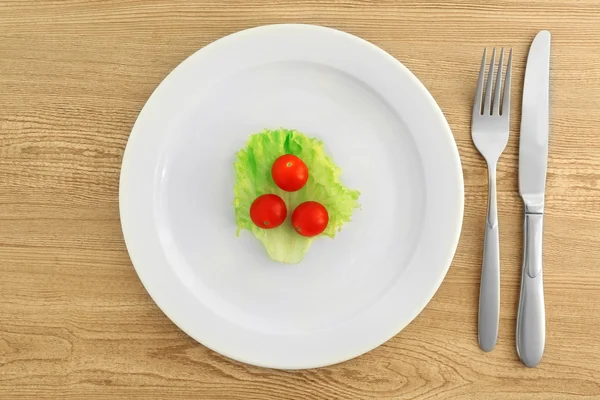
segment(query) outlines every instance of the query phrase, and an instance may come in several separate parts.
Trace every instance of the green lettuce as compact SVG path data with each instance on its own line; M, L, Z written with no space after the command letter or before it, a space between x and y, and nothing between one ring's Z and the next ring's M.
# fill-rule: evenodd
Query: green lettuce
M236 176L233 201L238 236L242 229L247 229L263 243L270 257L274 260L287 263L297 263L301 261L314 238L306 238L293 231L290 220L293 210L300 204L306 201L317 201L325 206L329 215L329 223L322 235L333 238L346 222L350 222L353 211L358 207L359 192L345 187L340 181L341 169L325 154L322 142L294 130L278 129L280 130L265 130L250 137L245 147L237 152L234 164ZM283 154L292 154L302 159L309 169L309 178L305 186L297 192L285 192L274 183L271 174L272 163ZM259 228L252 222L249 212L251 204L258 196L270 193L278 194L285 202L288 212L288 218L281 226L268 230Z

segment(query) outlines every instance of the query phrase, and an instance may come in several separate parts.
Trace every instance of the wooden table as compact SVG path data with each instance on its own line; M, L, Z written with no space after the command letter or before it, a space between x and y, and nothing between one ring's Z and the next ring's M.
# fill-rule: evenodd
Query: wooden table
M0 2L0 398L5 399L306 399L600 399L600 5L597 0L490 0L480 5L463 0L429 2L382 0L291 1L244 0L168 1L47 1L7 0ZM384 345L357 359L322 369L290 372L262 369L231 361L203 347L181 332L154 304L135 274L123 242L118 215L118 182L122 155L133 122L149 95L171 69L199 48L224 35L253 26L278 22L305 22L335 27L365 38L391 53L412 70L432 93L448 118L460 152L465 177L465 216L461 240L450 271L433 300L413 323ZM515 321L519 290L522 246L522 206L516 189L521 92L527 50L535 33L542 28L552 31L552 115L544 242L547 337L545 357L537 369L524 368L515 352ZM479 350L476 337L477 305L487 187L485 166L470 139L470 110L482 48L511 45L515 51L511 137L498 171L502 273L501 325L498 345L491 354Z

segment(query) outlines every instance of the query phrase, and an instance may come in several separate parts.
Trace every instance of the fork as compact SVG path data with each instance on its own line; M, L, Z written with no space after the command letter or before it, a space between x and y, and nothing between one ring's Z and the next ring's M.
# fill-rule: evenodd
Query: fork
M494 47L484 90L484 79L487 51L484 49L474 102L471 128L472 139L476 147L487 163L488 175L488 204L484 240L480 287L478 321L478 342L482 350L490 351L495 347L498 335L500 296L500 272L499 239L496 192L496 168L499 157L506 147L509 135L510 97L512 58L512 49L510 50L503 90L502 89L502 72L504 57L504 48L501 52L496 74L495 87L492 91L496 51Z

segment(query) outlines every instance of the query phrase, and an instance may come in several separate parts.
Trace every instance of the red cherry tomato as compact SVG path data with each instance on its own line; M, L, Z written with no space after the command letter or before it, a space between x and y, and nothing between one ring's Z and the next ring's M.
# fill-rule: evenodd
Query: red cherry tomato
M276 159L272 166L272 170L271 171L274 182L284 191L293 192L302 188L306 183L308 179L308 169L304 162L299 158L290 154L286 154Z
M308 201L299 205L294 211L292 215L292 226L296 232L303 236L310 237L318 235L324 231L328 225L329 217L327 210L322 204L314 201Z
M250 216L255 225L264 229L272 229L278 227L285 221L287 214L287 209L284 201L278 196L274 194L265 194L255 199L250 208Z

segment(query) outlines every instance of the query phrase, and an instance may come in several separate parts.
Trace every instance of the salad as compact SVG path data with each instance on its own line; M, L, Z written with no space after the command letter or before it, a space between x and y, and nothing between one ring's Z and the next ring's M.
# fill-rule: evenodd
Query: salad
M339 180L341 171L325 153L322 142L294 130L279 129L264 131L250 136L246 146L237 152L234 164L236 176L233 202L238 235L243 228L249 230L265 247L269 256L274 260L287 263L299 263L315 238L321 236L335 237L345 223L350 221L354 211L358 206L359 191L346 188Z

